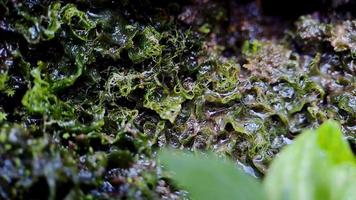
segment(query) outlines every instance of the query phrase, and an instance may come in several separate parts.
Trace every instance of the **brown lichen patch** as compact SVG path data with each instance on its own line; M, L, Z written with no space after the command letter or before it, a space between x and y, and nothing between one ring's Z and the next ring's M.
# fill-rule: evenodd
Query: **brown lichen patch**
M332 35L329 39L336 52L344 51L349 50L352 52L356 52L356 20L352 21L348 20L336 25L333 30Z
M266 80L271 83L275 82L282 76L286 75L286 72L288 72L288 67L293 67L293 63L291 59L292 51L281 45L270 42L263 42L259 50L255 53L251 55L247 55L247 63L242 66L249 71L251 76L254 76Z

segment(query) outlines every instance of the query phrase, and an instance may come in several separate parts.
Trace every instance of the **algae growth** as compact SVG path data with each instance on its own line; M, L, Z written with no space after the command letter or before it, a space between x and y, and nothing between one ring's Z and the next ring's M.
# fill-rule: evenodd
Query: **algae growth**
M0 0L0 199L109 199L113 198L132 199L185 199L189 196L172 183L155 159L157 150L167 146L179 149L200 150L210 150L233 159L252 175L259 177L264 176L270 162L283 146L290 143L305 128L315 128L328 119L335 119L341 123L344 135L355 150L356 140L356 86L355 82L356 32L356 23L351 1L332 1L291 16L272 11L268 6L251 1L172 1L164 3L149 0L123 1L18 1Z

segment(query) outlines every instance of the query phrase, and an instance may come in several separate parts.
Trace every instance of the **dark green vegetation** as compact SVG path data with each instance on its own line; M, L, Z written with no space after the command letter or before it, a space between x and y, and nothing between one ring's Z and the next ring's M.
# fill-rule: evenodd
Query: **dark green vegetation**
M163 3L154 1L142 0L128 1L84 0L62 1L20 1L0 0L0 199L61 199L65 198L94 199L185 199L186 194L174 186L155 160L156 151L163 146L193 150L210 150L235 160L249 173L258 177L264 176L270 162L283 146L288 143L305 128L315 128L328 119L334 119L340 122L343 134L354 149L356 144L356 90L355 73L356 41L355 37L356 23L351 1L332 1L294 16L273 16L273 10L264 11L264 3L259 4L253 1L188 1Z

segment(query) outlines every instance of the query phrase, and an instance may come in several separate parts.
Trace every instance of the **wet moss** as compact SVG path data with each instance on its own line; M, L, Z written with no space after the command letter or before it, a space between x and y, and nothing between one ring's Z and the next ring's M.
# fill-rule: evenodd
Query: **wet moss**
M235 2L229 1L204 1L159 3L155 1L62 1L58 2L40 1L3 1L0 4L0 181L0 199L58 199L76 197L84 199L186 199L187 195L175 187L155 159L156 151L165 146L195 150L211 150L222 156L228 156L235 160L249 173L255 176L263 176L271 161L283 146L288 145L303 129L316 127L328 119L336 119L341 123L344 135L351 141L355 140L355 69L354 20L351 13L345 14L329 4L323 4L319 12L294 18L282 18L263 14L263 7L254 1ZM43 192L38 195L33 192L43 188ZM324 6L331 10L325 13Z

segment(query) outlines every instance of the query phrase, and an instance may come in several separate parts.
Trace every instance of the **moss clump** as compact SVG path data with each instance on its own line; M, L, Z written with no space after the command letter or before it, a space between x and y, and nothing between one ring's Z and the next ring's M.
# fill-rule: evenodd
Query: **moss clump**
M184 199L187 195L172 185L155 160L156 151L164 146L193 150L210 150L237 160L257 176L262 176L277 152L304 129L318 126L328 118L340 121L345 135L354 140L355 112L354 47L352 35L354 28L353 20L335 11L338 19L330 20L308 15L300 17L296 23L262 15L254 2L243 4L220 1L208 1L182 4L172 1L162 4L155 1L63 1L59 2L41 1L6 1L0 1L0 181L4 187L0 188L0 199L26 199L31 192L46 188L46 192L40 193L34 199L56 199L76 197L91 199ZM282 38L277 36L266 23L281 23Z

